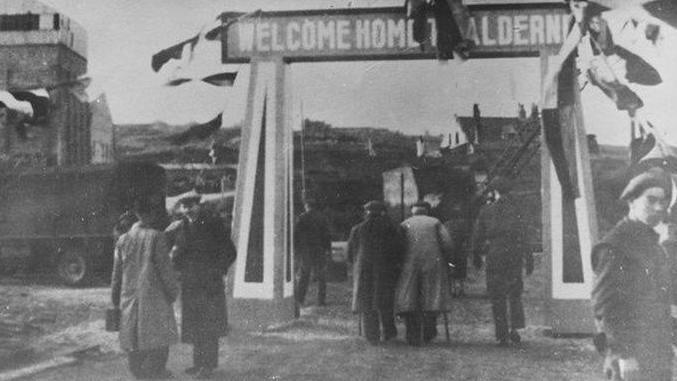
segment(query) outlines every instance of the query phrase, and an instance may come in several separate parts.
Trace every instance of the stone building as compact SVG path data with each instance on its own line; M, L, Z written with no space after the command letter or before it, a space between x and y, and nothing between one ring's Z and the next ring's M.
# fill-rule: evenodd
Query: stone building
M12 165L50 166L55 165L81 165L93 162L112 162L112 122L104 98L91 101L85 98L81 87L79 93L70 84L87 72L87 38L85 30L76 22L58 11L35 0L1 0L0 5L0 90L12 92L45 88L49 95L48 116L42 121L26 121L16 120L10 115L6 116L0 133L2 158L13 161Z

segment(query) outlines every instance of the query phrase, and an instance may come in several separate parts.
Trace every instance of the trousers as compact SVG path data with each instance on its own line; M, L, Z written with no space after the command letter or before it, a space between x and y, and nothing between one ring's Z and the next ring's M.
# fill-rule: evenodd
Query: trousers
M362 316L362 322L364 329L364 333L365 337L371 344L377 344L382 336L384 340L388 340L397 336L397 329L395 325L395 320L393 311L393 307L388 309L379 309L381 310L374 309L363 311Z
M326 300L326 267L324 261L319 261L314 263L302 263L301 265L299 278L295 292L296 298L300 305L304 303L311 277L311 273L314 273L317 279L318 285L318 305L324 305Z
M128 352L128 363L130 371L135 378L138 379L152 378L154 376L158 375L165 370L169 353L169 347L162 347L160 348L147 350L133 351Z
M400 314L404 317L406 330L406 339L407 343L414 346L418 346L424 343L428 343L437 336L437 329L436 325L438 312L430 312L416 311Z
M525 316L521 297L522 289L521 284L518 286L513 286L501 289L496 288L491 290L491 302L495 328L495 335L497 340L502 341L507 339L510 330L520 329L525 327ZM509 312L509 321L508 318L508 310Z
M193 344L193 363L196 368L203 368L214 369L218 367L218 359L219 337L197 337Z

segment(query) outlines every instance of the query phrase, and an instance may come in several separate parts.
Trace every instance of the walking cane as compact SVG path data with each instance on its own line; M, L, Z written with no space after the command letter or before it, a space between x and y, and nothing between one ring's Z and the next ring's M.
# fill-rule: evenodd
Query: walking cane
M445 326L445 330L446 340L448 344L450 341L449 323L448 318L448 313L447 311L443 311L443 317Z
M358 336L362 337L362 322L361 315L362 317L362 312L358 312L357 316Z

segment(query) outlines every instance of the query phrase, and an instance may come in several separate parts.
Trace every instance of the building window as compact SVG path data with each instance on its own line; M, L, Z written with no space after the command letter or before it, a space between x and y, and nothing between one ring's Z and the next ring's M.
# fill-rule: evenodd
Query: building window
M40 16L36 14L32 14L28 14L6 15L0 15L0 31L22 31L39 30L40 22Z
M54 14L53 17L53 29L56 30L60 30L60 18L59 14Z

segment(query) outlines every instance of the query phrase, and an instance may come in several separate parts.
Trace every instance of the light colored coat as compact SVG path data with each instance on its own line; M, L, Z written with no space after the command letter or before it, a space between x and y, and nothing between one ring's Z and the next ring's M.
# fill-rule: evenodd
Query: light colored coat
M145 226L140 222L136 222L130 230L119 238L116 244L112 280L114 290L117 286L120 290L120 303L121 313L119 339L121 348L127 351L149 350L168 346L178 341L178 332L172 304L178 293L178 280L172 268L169 256L169 250L164 233Z
M453 241L447 230L437 218L423 215L415 215L401 223L406 243L406 248L403 269L399 279L396 294L396 313L412 312L421 309L428 312L441 311L446 311L448 307L448 294L449 286L448 282L447 263L453 249Z

